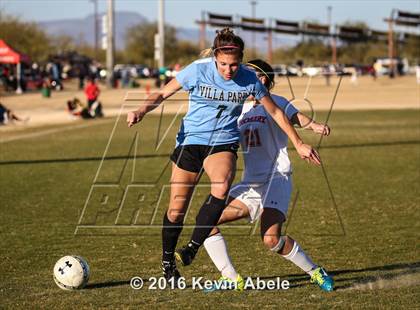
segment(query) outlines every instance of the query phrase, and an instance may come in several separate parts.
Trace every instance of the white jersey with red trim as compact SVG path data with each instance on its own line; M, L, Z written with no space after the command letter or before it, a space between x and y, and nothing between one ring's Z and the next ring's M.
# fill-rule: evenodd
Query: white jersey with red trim
M265 109L262 104L254 106L254 102L245 104L241 115L238 120L238 124L241 135L241 144L244 156L245 168L242 179L243 182L256 183L263 183L269 181L271 176L276 174L287 175L291 173L291 165L287 151L288 137L275 122ZM298 111L288 100L281 96L271 95L274 101L285 113L289 119Z

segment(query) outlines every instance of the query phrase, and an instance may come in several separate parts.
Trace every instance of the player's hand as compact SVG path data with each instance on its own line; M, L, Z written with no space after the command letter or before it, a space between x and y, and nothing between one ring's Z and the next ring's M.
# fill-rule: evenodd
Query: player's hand
M296 149L300 157L306 161L310 163L312 163L316 165L320 165L321 164L321 160L319 155L318 152L309 145L301 143Z
M330 127L326 124L321 124L314 122L311 125L312 130L316 133L322 135L328 136L329 135L331 131Z
M127 124L129 128L141 121L145 114L138 111L131 111L127 113Z

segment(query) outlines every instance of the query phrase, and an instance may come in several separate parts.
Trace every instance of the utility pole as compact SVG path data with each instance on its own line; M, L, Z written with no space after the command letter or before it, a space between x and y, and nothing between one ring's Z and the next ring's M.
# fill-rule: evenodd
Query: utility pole
M390 17L387 21L388 21L388 57L390 61L389 70L389 76L390 78L394 78L395 74L394 57L394 46L393 29L394 17L395 13L395 9L394 8L391 12L391 16Z
M202 11L201 14L200 31L200 42L199 44L200 50L204 50L205 49L206 41L206 25L205 16L206 12L204 11Z
M254 30L252 30L252 44L253 50L252 52L253 58L256 58L256 35ZM252 7L252 18L255 19L256 17L256 6L258 2L256 0L252 0L250 3Z
M164 53L165 48L164 43L164 35L165 37L164 28L164 22L165 18L164 13L164 0L159 0L159 9L158 24L159 44L159 58L158 62L159 68L163 68L165 64Z
M97 0L90 0L94 5L94 44L95 60L99 59L98 58L98 5Z
M270 64L273 62L273 55L272 38L272 31L273 30L269 29L268 34L268 39L267 37L268 43L268 52L267 59Z
M114 5L114 0L108 0L108 9L107 16L108 14L107 23L108 28L107 35L107 50L106 54L107 74L107 82L108 86L112 88L114 83L113 79L114 61Z
M332 14L332 6L328 6L327 9L327 23L330 28L331 28Z
M272 35L273 37L272 30L272 19L269 20L268 37L267 36L268 44L268 50L267 57L268 63L272 64L273 60L273 56Z
M337 62L336 48L336 44L335 31L333 31L332 26L332 6L328 6L327 9L327 21L329 28L329 32L331 36L330 38L330 42L332 54L332 58L331 60L332 64L336 64Z

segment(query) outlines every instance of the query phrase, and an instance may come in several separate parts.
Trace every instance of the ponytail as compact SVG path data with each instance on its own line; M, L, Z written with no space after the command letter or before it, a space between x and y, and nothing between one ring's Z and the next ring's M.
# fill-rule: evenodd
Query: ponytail
M207 58L212 56L213 54L213 50L212 48L208 48L203 50L202 50L199 55L200 58Z

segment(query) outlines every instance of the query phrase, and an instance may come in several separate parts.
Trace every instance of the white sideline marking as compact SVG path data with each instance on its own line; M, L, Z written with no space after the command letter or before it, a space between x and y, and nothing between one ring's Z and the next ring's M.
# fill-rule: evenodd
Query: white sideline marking
M0 139L0 143L4 143L19 140L31 138L38 137L59 132L75 129L85 128L91 126L104 124L112 121L116 121L114 119L110 119L108 120L98 121L94 121L91 123L82 124L76 125L64 126L60 128L46 130L28 134L20 135L17 136L4 139Z

